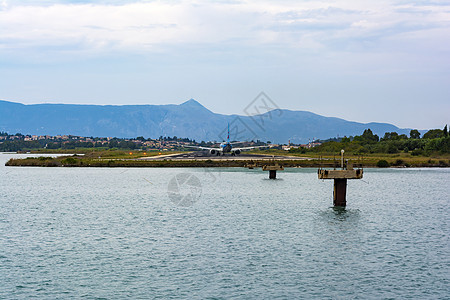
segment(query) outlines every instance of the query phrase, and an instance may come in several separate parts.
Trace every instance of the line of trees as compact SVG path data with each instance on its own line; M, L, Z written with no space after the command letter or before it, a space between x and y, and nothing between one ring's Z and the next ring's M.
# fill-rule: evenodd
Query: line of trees
M45 140L32 141L16 140L10 140L0 143L0 152L13 152L27 150L33 150L46 148L47 149L65 149L88 148L114 148L132 150L136 149L140 147L139 145L130 141L121 140L112 140L107 143L103 144L100 142L72 141L64 142Z
M430 130L420 137L420 133L417 129L410 130L410 136L403 134L399 134L395 132L386 132L382 138L375 134L369 129L365 130L362 135L353 137L345 137L338 141L332 141L326 142L319 146L313 148L309 151L318 152L334 153L338 152L342 149L352 152L355 154L380 153L392 154L402 152L410 153L413 155L429 155L433 153L438 153L445 154L450 153L450 139L447 125L442 129L434 129Z
M18 151L42 149L42 148L51 149L65 149L88 148L119 149L134 150L142 147L143 146L130 140L119 138L113 138L107 141L103 138L94 137L90 137L92 141L85 141L73 139L72 136L68 136L70 140L63 140L45 139L29 141L24 140L24 135L17 133L15 135L11 135L5 132L0 132L0 136L11 137L19 137L14 139L9 139L2 141L0 139L0 152L14 152ZM140 136L135 139L141 142L150 141L162 141L164 144L168 142L183 142L196 143L195 141L188 138L168 137L161 137L157 140Z
M326 153L335 153L343 149L348 152L352 152L356 154L381 153L386 153L390 154L402 152L410 153L413 155L429 155L433 153L438 153L445 154L450 153L450 138L447 125L442 129L432 129L425 133L422 137L419 131L415 129L411 130L409 136L395 132L386 132L382 138L372 132L371 129L366 129L362 135L353 137L345 137L338 140L332 140L325 142L321 145L308 150L303 148L295 149L291 149L290 152L299 153L313 152ZM0 144L0 152L11 152L46 148L51 149L101 148L109 148L128 149L132 150L142 147L131 141L115 138L104 144L93 138L94 142L79 141L73 140L63 142L50 140L24 141L23 139L13 140L6 140ZM191 140L179 138L175 136L173 138L167 137L160 137L164 141L182 141L191 142ZM0 132L0 136L9 136L4 132ZM204 146L212 144L203 142L199 143ZM144 137L137 137L138 140L145 141Z

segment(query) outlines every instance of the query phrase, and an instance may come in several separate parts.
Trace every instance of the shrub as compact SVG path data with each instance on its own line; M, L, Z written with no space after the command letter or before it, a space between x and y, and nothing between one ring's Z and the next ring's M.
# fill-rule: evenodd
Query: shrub
M389 143L387 149L387 153L392 154L398 153L399 152L398 149L394 143Z
M448 165L448 163L444 160L439 160L439 166L447 167Z
M51 160L54 158L50 157L43 157L45 156L37 158L41 161ZM33 159L33 157L30 157L30 159Z
M398 159L392 164L395 166L399 166L404 165L404 161L402 159Z
M411 155L416 156L422 155L423 154L423 150L421 149L416 149L418 148L414 149L411 153Z
M64 159L63 158L62 163L68 165L72 165L77 163L77 160L75 158L69 157Z
M390 166L388 162L385 160L379 160L376 165L377 167L381 168L385 168Z

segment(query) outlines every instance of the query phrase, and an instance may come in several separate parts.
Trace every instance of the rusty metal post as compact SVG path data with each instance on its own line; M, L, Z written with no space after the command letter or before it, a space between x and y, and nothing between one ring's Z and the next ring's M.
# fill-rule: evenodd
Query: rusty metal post
M269 179L276 179L276 170L269 170Z
M333 202L334 206L338 206L345 207L346 205L346 195L347 179L334 179L334 183Z

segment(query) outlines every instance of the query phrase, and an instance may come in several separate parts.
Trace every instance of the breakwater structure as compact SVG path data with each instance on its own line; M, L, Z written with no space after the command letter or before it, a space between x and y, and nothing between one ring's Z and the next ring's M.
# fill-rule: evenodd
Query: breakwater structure
M272 164L268 165L263 165L262 168L263 171L269 171L269 179L276 179L276 172L284 170L284 168L282 165L276 164Z
M261 167L263 171L269 171L269 179L276 179L277 170L278 171L282 171L284 170L284 166L279 163L281 161L275 161L274 157L270 160L268 161L264 161L262 162L264 163L251 161L251 162L244 165L245 168L253 169L256 168Z
M341 158L340 169L336 169L336 164L333 165L334 170L324 169L328 166L321 166L318 170L318 179L334 179L333 199L333 203L335 207L346 207L346 201L347 179L362 179L363 175L363 170L362 165L354 165L348 161L344 161L344 150L341 150ZM358 167L356 169L353 167Z

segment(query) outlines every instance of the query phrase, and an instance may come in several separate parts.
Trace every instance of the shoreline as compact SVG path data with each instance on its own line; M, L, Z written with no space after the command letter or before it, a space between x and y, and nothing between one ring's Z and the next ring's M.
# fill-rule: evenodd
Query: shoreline
M185 160L169 160L171 159L159 160L127 159L92 159L76 156L63 156L61 157L34 157L15 159L11 159L6 162L5 166L24 167L65 167L116 168L120 167L133 168L223 168L231 167L254 168L260 168L265 165L270 165L277 164L287 168L338 168L341 166L335 162L316 159L290 159L254 160L236 159L215 160L207 159ZM430 160L430 162L410 163L391 163L387 166L382 168L448 168L450 163L442 160L438 161ZM355 167L370 168L381 168L377 166L377 162L368 160L358 161L349 160L349 162L354 163Z

